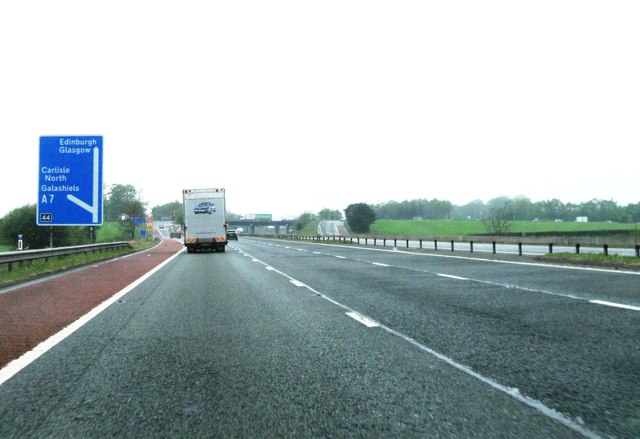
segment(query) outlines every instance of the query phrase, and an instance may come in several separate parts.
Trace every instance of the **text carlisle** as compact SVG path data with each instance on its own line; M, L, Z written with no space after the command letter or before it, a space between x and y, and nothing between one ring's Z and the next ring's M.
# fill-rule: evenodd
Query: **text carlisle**
M68 174L71 172L69 167L62 167L58 166L54 167L44 167L44 165L41 169L41 173L44 174Z

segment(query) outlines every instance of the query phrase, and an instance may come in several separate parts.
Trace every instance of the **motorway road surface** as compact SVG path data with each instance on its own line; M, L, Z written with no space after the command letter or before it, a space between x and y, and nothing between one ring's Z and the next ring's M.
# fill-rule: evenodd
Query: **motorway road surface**
M640 295L638 274L500 262L477 258L240 238L226 253L179 254L158 271L0 386L0 437L433 437L516 438L640 437Z
M326 220L319 223L317 229L317 234L321 236L347 236L348 234L343 221Z

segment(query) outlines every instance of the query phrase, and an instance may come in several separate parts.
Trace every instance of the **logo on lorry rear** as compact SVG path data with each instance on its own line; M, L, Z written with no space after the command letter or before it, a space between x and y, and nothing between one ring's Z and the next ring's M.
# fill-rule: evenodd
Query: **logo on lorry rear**
M194 214L211 214L215 212L216 212L216 210L215 205L211 202L200 202L194 209Z

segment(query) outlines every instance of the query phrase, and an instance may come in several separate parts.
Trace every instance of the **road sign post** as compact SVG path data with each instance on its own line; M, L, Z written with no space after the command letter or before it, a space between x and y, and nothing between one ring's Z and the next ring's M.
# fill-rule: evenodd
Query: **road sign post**
M101 225L103 221L102 171L103 155L103 136L41 136L40 142L39 186L37 224L41 226L50 226L79 225L92 226Z

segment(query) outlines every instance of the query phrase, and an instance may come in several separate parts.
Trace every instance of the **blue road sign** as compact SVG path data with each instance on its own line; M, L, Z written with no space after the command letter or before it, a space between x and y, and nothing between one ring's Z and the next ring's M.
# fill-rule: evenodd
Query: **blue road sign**
M102 168L103 158L103 136L41 136L40 144L39 182L37 224L43 226L82 225L101 225L103 220Z

